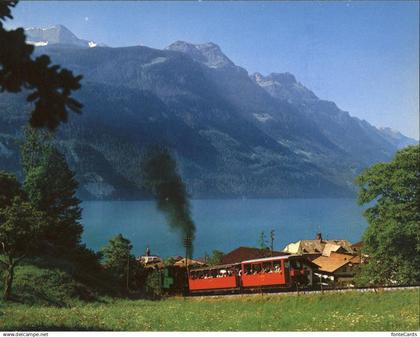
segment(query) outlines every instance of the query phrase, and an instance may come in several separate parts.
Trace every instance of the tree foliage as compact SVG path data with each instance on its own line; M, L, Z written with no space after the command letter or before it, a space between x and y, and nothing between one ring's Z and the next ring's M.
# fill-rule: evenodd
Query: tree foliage
M124 238L122 234L119 234L109 240L108 244L101 249L101 253L103 258L103 262L108 271L111 273L118 283L121 288L125 288L128 292L132 283L135 282L135 276L138 269L138 264L131 252L132 246L130 240Z
M408 284L420 282L420 208L419 180L420 176L419 169L419 145L408 147L399 151L391 162L373 165L355 179L360 188L358 199L359 203L369 205L364 214L368 221L369 225L364 235L364 253L369 255L369 263L363 267L361 281L379 284Z
M0 207L0 263L5 272L4 289L4 299L8 300L11 296L11 292L15 266L24 258L36 254L41 246L40 235L45 227L45 223L44 214L35 208L28 202L24 198L24 193L19 189L17 179L8 174L0 173L0 186L9 186L13 188L12 190L4 189L0 189L0 198L1 202Z
M11 8L15 7L18 2L17 0L5 0L0 2L0 91L6 91L14 93L20 92L23 89L30 92L26 101L34 103L34 108L31 114L30 123L34 128L46 127L50 129L54 129L62 122L67 122L69 109L70 110L80 114L82 106L78 101L71 97L72 92L80 88L80 81L83 76L74 76L72 72L66 69L62 69L57 65L51 65L51 61L48 56L42 55L33 59L31 56L35 47L25 42L25 36L23 28L19 28L14 30L5 30L3 23L7 18L12 19Z
M207 264L211 266L217 265L221 263L222 257L223 259L224 253L221 251L217 250L213 250L212 254L211 255L208 259Z
M163 294L162 283L162 271L159 269L152 269L147 272L147 274L144 283L144 290L146 295L153 299L157 299L161 298Z
M5 207L10 206L15 196L22 196L22 193L20 185L15 176L11 174L6 172L0 171L0 209Z
M80 201L76 196L78 184L64 157L52 144L51 136L42 131L36 130L28 130L25 132L26 138L22 146L22 164L25 174L24 189L30 201L35 208L45 213L48 226L44 233L44 240L61 252L67 252L78 247L83 229L80 223L81 215Z
M23 131L23 140L20 145L21 165L25 176L29 174L31 170L35 168L43 165L48 159L54 148L53 142L54 138L54 134L48 131L41 129L35 129L31 127L25 127Z

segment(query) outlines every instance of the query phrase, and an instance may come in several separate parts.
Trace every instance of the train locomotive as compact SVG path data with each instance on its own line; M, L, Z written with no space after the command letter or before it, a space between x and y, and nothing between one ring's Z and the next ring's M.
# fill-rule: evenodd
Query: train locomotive
M239 293L239 292L291 290L310 288L313 286L313 271L317 266L305 258L299 255L284 255L243 261L239 263L227 265L221 265L210 267L194 269L190 270L188 274L188 285L190 294L211 293Z

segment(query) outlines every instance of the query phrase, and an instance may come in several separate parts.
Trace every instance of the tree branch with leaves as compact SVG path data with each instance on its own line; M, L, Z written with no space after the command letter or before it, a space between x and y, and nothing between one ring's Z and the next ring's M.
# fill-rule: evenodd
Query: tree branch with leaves
M3 22L7 19L12 19L11 9L17 5L18 0L4 0L0 2L0 92L7 91L13 93L17 93L23 90L28 91L27 101L34 103L34 109L32 110L29 122L32 127L40 128L45 127L51 130L55 129L63 122L67 122L69 110L77 113L81 112L82 104L71 96L73 91L77 90L81 87L80 82L82 76L74 76L72 72L57 65L51 65L51 59L46 55L42 55L33 59L32 54L34 50L34 46L26 43L26 39L23 28L18 28L14 30L5 30Z

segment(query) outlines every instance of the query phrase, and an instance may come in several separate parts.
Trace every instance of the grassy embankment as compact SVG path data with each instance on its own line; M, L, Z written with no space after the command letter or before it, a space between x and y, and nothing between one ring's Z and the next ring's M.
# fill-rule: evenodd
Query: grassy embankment
M208 299L194 298L190 299L174 298L158 301L134 300L106 300L88 304L80 302L69 307L57 307L36 305L32 306L21 304L0 304L0 330L120 330L143 331L179 331L183 330L204 331L276 331L289 330L336 331L369 330L380 331L419 330L419 290L399 290L399 291L371 293L346 293L281 296L264 295L236 298L220 298Z

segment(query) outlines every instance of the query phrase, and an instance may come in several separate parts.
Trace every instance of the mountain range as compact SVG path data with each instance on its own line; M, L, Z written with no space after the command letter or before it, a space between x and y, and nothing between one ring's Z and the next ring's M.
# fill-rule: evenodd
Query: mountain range
M75 96L85 105L81 116L72 115L68 124L59 127L57 144L65 155L80 184L79 195L84 199L130 199L148 197L144 191L141 164L146 149L157 144L168 146L176 158L190 194L195 198L266 197L345 197L355 195L353 179L363 169L376 162L389 160L398 149L416 141L388 128L380 129L339 109L335 103L321 99L289 73L250 74L243 68L235 65L215 43L196 44L178 41L161 50L140 46L113 48L79 39L65 27L58 25L47 30L34 28L26 30L27 39L36 45L35 55L48 54L54 62L83 75L82 88ZM23 94L15 95L2 93L0 97L0 168L16 172L20 177L18 149L18 139L31 107L25 100Z
M33 45L38 46L45 46L49 44L55 44L68 45L82 47L90 47L90 48L98 46L97 42L80 39L68 29L62 25L56 25L46 28L33 28L35 27L25 29L25 34L27 38L26 42ZM99 44L99 46L106 46L103 44Z

